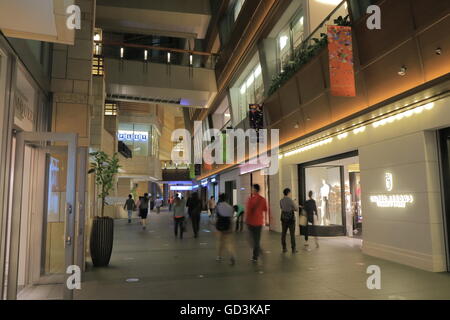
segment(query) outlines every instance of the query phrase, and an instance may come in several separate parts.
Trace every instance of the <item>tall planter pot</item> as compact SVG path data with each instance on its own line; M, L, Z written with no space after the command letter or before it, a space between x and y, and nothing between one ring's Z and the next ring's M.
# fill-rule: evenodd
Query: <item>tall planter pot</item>
M109 217L95 217L93 223L91 235L90 240L90 251L93 264L96 267L101 267L106 266L109 264L112 252L113 245L114 229L114 220Z

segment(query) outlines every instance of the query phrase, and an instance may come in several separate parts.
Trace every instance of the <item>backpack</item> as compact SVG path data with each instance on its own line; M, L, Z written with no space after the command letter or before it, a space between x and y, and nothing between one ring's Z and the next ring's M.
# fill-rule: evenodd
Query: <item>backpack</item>
M141 200L139 205L139 209L148 209L148 199L146 200L145 198Z
M295 220L295 216L293 211L288 212L284 211L282 211L281 216L281 221L286 222L291 222Z
M226 231L230 229L231 225L231 218L229 217L224 217L217 214L217 216L216 229L219 231Z

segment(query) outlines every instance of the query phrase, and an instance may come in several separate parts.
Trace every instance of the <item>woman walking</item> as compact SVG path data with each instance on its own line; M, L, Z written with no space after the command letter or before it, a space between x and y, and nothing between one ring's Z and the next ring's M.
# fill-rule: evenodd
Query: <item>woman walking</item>
M235 254L232 231L232 219L234 211L232 206L226 202L226 195L221 193L219 197L219 201L217 204L215 212L217 217L216 228L218 232L218 250L217 261L222 261L224 251L227 250L230 256L230 264L233 265L235 264Z
M199 230L201 214L201 202L200 200L197 192L194 192L187 201L186 205L188 208L188 213L191 220L194 234L194 238L197 238Z
M307 221L306 226L303 226L304 231L305 243L304 248L305 246L305 250L310 251L308 241L309 225L314 225L314 220L315 222L314 215L317 221L317 218L318 220L316 202L313 198L313 191L309 191L308 194L309 199L306 201L303 208L306 213L307 217ZM319 245L317 236L314 237L315 240L316 248L319 248Z
M177 237L179 231L180 239L182 239L183 238L185 214L185 201L180 199L181 198L177 197L174 200L173 206L172 207L173 211L174 225L174 231L175 237Z
M146 229L147 220L149 204L149 200L148 193L145 193L143 198L139 200L138 209L139 207L139 215L141 219L141 223L144 230Z

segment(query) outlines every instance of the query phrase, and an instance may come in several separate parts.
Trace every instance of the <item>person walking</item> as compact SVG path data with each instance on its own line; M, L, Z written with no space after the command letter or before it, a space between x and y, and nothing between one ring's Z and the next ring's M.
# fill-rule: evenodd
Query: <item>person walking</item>
M223 193L219 195L219 200L216 207L215 213L217 217L216 228L218 232L218 250L217 261L222 261L224 251L227 250L230 256L230 264L233 265L235 264L235 253L233 240L232 227L233 207L226 202L226 195Z
M200 223L201 213L201 202L200 200L197 192L195 192L191 194L191 195L188 199L186 205L188 208L188 213L191 220L192 225L194 234L194 238L198 237Z
M161 213L160 212L160 210L162 206L162 199L159 197L158 197L155 202L155 205L157 214Z
M141 219L141 223L144 230L146 229L148 212L149 206L149 200L148 193L145 193L143 198L139 200L138 209L139 207L139 215Z
M211 196L209 200L208 201L208 207L210 214L209 216L210 218L214 216L214 212L216 207L216 203L214 197L215 196Z
M137 210L136 209L136 205L133 199L131 194L129 194L128 198L126 201L124 205L124 209L127 210L128 218L128 223L131 223L131 219L133 211Z
M185 201L177 197L172 201L174 202L172 208L173 212L174 224L174 231L175 237L177 237L179 231L180 239L184 238L183 237L184 228L185 212Z
M261 235L262 228L264 223L264 215L267 210L267 206L266 199L260 195L260 187L258 184L254 184L252 188L252 193L247 202L245 213L245 220L249 230L251 238L253 249L253 254L252 261L257 262L259 257L262 252L260 245Z
M305 202L304 206L302 207L306 213L307 219L307 221L306 226L303 226L305 241L304 249L310 252L308 240L309 226L310 225L314 226L315 222L318 218L317 207L316 202L313 198L313 191L309 191L308 194L309 199ZM314 237L315 240L316 248L319 248L319 244L317 236Z
M153 211L155 205L155 201L154 196L151 196L150 199L150 211Z
M172 206L174 202L174 200L173 196L170 196L169 200L168 198L169 207L169 211L172 211Z
M235 210L236 224L235 231L238 232L238 231L242 232L243 228L244 207L241 205L238 204L233 206L234 212Z
M292 253L297 253L296 247L295 234L295 214L294 212L298 210L294 202L291 197L291 191L288 187L282 191L284 196L280 201L281 215L282 231L281 240L283 253L287 253L286 237L288 229L290 234L291 239L291 243Z

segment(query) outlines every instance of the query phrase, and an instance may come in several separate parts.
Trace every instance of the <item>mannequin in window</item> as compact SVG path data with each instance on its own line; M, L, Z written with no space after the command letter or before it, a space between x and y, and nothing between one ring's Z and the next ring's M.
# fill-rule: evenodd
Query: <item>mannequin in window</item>
M320 224L323 225L328 225L330 220L329 211L329 205L328 203L330 191L330 186L326 183L325 179L322 179L322 185L320 189L320 197L321 209Z

